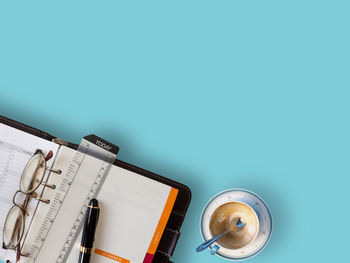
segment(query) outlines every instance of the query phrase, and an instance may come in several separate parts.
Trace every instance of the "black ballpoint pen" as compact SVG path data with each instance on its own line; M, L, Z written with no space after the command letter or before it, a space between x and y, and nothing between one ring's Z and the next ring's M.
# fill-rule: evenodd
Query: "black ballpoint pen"
M98 202L96 199L92 199L89 203L87 212L84 225L81 244L80 251L79 259L78 263L89 263L90 261L96 229L98 221L100 209L99 208Z

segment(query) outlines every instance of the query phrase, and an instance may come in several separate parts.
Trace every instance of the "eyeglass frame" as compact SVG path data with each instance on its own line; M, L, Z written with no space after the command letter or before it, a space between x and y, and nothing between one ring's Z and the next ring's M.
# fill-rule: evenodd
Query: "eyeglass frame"
M53 172L61 175L62 171L58 170L47 167L47 161L51 159L53 155L52 151L49 152L45 158L43 151L38 148L28 161L22 173L20 181L20 190L16 191L13 197L13 206L10 208L5 220L3 234L3 240L2 245L3 249L15 250L17 253L17 262L20 256L27 256L20 253L20 245L23 238L25 227L25 215L29 216L27 209L28 204L31 197L41 202L48 204L50 203L50 200L40 198L36 192L40 185L43 185L43 188L48 187L52 189L56 189L56 186L45 183L43 181L45 177L46 171ZM45 168L44 166L43 174L40 181L36 187L31 190L26 192L21 190L21 184L24 177L26 169L30 163L35 157L38 153L43 157ZM14 246L9 247L5 245L4 240L5 227L10 213L16 206L21 212L20 218L21 217L23 222L22 225L21 235L18 239L18 243ZM18 205L15 200L18 193L21 193L25 195L25 198L22 205ZM14 229L11 236L13 236L16 230ZM37 167L32 176L34 178Z

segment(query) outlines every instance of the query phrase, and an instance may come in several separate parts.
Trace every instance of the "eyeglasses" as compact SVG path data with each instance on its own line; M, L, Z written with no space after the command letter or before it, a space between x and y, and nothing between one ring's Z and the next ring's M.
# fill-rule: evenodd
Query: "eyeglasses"
M50 201L42 198L35 192L39 187L41 185L55 190L56 186L44 183L45 172L47 171L61 174L61 171L47 167L47 161L52 158L53 154L51 150L45 158L43 151L38 149L30 159L24 169L20 181L20 190L15 193L13 199L13 206L9 211L4 224L3 233L3 249L11 249L17 251L17 262L20 257L20 244L22 240L25 227L25 215L29 215L27 211L27 207L30 199L34 198L49 205ZM16 203L16 198L19 193L25 194L25 199L21 203L23 204L20 205Z

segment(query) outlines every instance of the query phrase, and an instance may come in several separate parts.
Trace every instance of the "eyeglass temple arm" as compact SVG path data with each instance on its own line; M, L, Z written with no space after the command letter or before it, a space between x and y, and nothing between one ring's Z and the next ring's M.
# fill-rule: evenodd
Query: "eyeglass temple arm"
M21 254L20 245L19 245L16 250L16 261L17 263L20 259Z
M53 152L51 149L46 156L45 158L45 162L46 161L50 160L53 156Z

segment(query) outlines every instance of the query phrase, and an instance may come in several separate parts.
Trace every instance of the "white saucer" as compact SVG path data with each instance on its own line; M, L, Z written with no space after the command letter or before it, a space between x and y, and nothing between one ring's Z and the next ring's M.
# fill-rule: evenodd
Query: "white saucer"
M222 205L229 202L242 202L250 206L254 210L258 217L259 221L259 231L256 239L244 247L237 249L230 249L222 247L215 242L211 247L211 253L228 260L235 261L248 259L255 256L263 250L271 239L272 229L272 217L269 209L265 202L257 195L250 191L243 189L229 189L219 193L209 200L202 212L200 223L200 230L203 240L208 240L213 237L209 228L210 219L215 210Z

